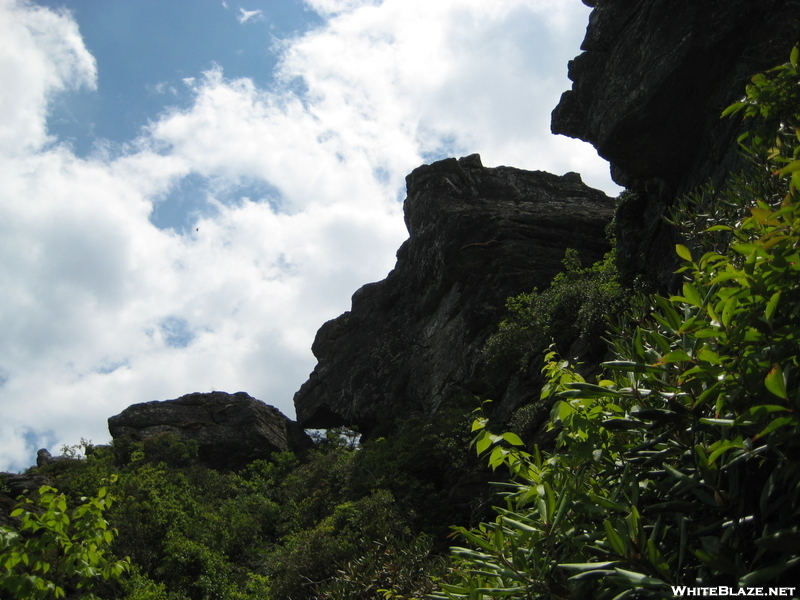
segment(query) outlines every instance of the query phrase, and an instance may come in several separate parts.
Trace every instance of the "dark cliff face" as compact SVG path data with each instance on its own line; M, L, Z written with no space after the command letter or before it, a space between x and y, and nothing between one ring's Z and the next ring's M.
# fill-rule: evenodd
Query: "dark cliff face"
M559 176L504 167L484 168L477 155L457 160L449 159L418 168L408 177L405 217L410 236L397 253L397 265L384 281L364 286L353 295L351 310L321 327L312 348L319 362L309 379L294 397L299 423L306 428L325 428L344 424L357 426L366 434L397 416L417 411L430 412L456 394L492 394L509 408L529 399L534 390L496 390L481 375L481 351L484 341L496 328L508 296L546 286L561 269L566 247L577 248L586 262L599 260L608 249L604 229L612 216L613 200L584 185L576 173Z
M593 7L581 55L569 63L569 78L574 82L572 90L565 92L552 117L552 132L587 140L611 163L613 180L639 194L639 200L631 203L618 220L619 253L629 271L649 271L663 287L669 286L674 268L673 235L660 221L667 207L677 195L684 194L709 181L719 183L729 171L739 166L736 141L741 125L739 120L719 118L723 109L740 97L750 76L786 60L793 43L800 41L800 0L584 0Z

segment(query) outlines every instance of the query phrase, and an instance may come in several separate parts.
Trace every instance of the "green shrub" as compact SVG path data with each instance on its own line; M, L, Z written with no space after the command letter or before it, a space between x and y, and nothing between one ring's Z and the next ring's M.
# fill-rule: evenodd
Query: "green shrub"
M105 488L101 488L96 497L82 499L84 503L73 509L68 508L66 496L50 486L41 486L38 491L37 502L26 498L10 515L21 519L19 531L0 526L0 590L6 590L14 598L25 600L60 598L77 591L87 600L97 598L92 592L100 581L119 581L130 568L128 559L116 560L111 556L109 548L114 539L114 530L109 528L103 513L112 505L112 499Z
M600 338L605 330L607 316L623 310L627 304L627 292L617 281L614 250L602 260L589 268L582 268L577 250L567 249L563 263L566 270L556 276L548 289L541 292L537 290L510 298L506 305L510 315L501 322L496 333L487 340L484 352L490 365L508 375L516 371L526 371L534 360L539 360L543 352L551 343L555 343L560 352L566 355L577 340L584 339L591 351L602 353L606 349Z
M183 438L177 434L167 432L147 438L135 445L141 453L136 457L152 463L163 463L171 467L188 467L197 461L199 450L199 444L194 440Z
M267 559L273 593L275 598L315 598L315 586L334 580L337 573L337 565L345 563L364 553L376 539L382 539L403 533L403 520L390 493L379 491L359 500L346 502L335 507L331 515L317 523L314 527L293 532L284 539L284 547L276 549Z
M401 600L422 599L435 590L437 577L444 575L448 562L445 557L434 553L432 538L424 534L414 537L407 535L394 534L386 537L371 540L362 553L343 564L338 565L333 579L318 586L315 591L319 597L328 600L372 600L379 597L388 600Z

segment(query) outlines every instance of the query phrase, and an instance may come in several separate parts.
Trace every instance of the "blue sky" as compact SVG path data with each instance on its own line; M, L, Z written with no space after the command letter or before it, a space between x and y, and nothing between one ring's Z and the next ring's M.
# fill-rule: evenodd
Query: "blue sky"
M49 121L55 133L74 142L77 153L84 155L97 138L123 143L134 138L149 119L167 107L176 104L187 106L191 101L191 94L181 80L192 78L216 64L223 65L228 78L249 77L259 86L269 86L279 57L273 48L280 40L322 24L321 17L298 1L290 0L253 1L246 10L234 2L227 6L216 0L177 1L131 0L125 1L72 0L40 3L53 8L65 7L73 13L87 48L96 57L99 75L97 91L65 96L57 103Z
M407 236L402 215L405 175L423 162L480 152L485 166L509 165L558 173L577 170L589 184L615 194L606 165L588 144L549 134L549 114L566 88L566 62L578 53L590 10L577 0L262 0L239 4L232 1L71 0L43 2L0 0L0 225L0 469L23 469L34 462L36 449L77 443L82 437L101 444L109 439L105 420L135 402L163 400L198 391L245 391L293 416L292 397L316 363L309 349L319 326L350 308L350 297L362 284L382 279L394 265L396 250Z
M194 99L189 82L204 71L222 65L227 78L247 77L262 89L274 85L274 71L279 60L281 43L323 24L323 18L300 0L255 0L244 5L214 0L178 1L132 0L111 2L100 0L56 0L37 3L55 10L68 10L78 24L85 46L97 60L98 88L63 94L53 102L48 119L49 132L71 145L77 156L88 157L97 143L122 145L134 139L153 117L172 107L189 107ZM202 209L203 180L189 177L183 180L170 194L170 201L159 205L150 219L159 227L185 228L191 226L191 210ZM257 194L260 182L253 182Z

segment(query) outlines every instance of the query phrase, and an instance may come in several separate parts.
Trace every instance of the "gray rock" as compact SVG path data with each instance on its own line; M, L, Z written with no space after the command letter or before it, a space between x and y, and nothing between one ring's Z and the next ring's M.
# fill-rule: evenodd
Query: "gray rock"
M52 485L53 481L50 477L42 475L19 474L7 473L0 473L5 481L5 485L9 490L9 496L14 499L26 492L32 490L37 490L43 485Z
M719 119L723 109L743 95L744 86L752 75L787 60L792 45L798 41L799 0L647 0L604 0L584 2L593 7L581 55L569 63L569 78L574 82L571 90L564 93L552 116L552 131L591 142L600 154L611 162L614 181L640 194L618 216L618 253L624 269L632 274L647 272L663 288L675 282L674 232L663 224L662 217L674 198L710 181L718 183L741 164L735 139L742 130L739 119Z
M46 476L0 472L0 526L15 529L19 527L20 517L11 518L10 515L16 507L20 496L30 491L37 490L43 485L52 485L52 480Z
M577 248L586 262L599 260L609 248L603 231L613 212L613 200L583 184L575 172L562 176L505 167L484 168L477 154L459 160L449 159L418 168L408 176L405 218L410 237L397 252L397 265L385 280L363 286L353 296L351 310L321 327L311 348L319 363L294 398L299 423L306 428L326 428L341 425L357 426L364 435L392 422L396 416L418 411L429 413L456 395L492 395L507 413L539 392L530 386L497 387L483 371L482 346L489 335L495 331L509 296L545 287L561 269L566 247Z
M70 461L74 462L80 460L80 459L67 456L57 456L53 457L47 449L43 448L37 451L37 466L41 467L45 465L52 464L59 462L65 462Z
M46 464L48 464L54 461L54 459L48 450L44 448L37 450L37 459L36 464L40 467Z
M174 400L146 402L132 405L119 414L108 419L110 433L115 440L123 436L129 436L135 440L142 440L168 432L198 442L200 461L210 467L222 470L237 469L257 459L266 459L275 451L301 451L310 447L313 443L300 427L277 409L242 392L234 393L212 392L189 394Z

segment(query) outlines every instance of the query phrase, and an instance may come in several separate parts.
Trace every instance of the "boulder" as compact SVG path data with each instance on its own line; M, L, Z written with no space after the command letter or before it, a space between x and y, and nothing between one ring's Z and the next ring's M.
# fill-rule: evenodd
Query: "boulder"
M586 264L600 259L609 248L604 231L612 216L614 201L598 190L588 188L574 172L561 176L506 167L484 168L477 154L457 160L452 158L417 168L407 178L407 198L403 207L410 238L398 249L396 266L383 281L366 285L353 294L351 310L322 326L311 348L319 363L294 398L299 423L305 428L327 428L341 425L356 426L365 435L392 423L397 416L418 412L430 413L455 396L491 395L503 408L504 414L538 394L532 386L496 384L483 368L482 347L505 313L507 297L547 286L561 269L566 248L577 248Z
M51 464L69 462L75 462L81 459L63 455L53 457L45 447L37 451L37 458L36 462L38 467L40 467Z
M800 13L799 0L647 0L605 0L585 2L593 7L580 56L569 63L568 74L574 86L564 93L552 116L552 131L592 143L600 155L610 161L613 180L637 194L617 217L620 265L632 276L645 273L664 289L675 284L675 234L661 219L675 198L709 182L717 184L741 165L736 139L741 132L741 119L719 119L724 108L741 97L751 75L787 60L792 45L800 39L797 17Z
M221 470L236 470L257 459L267 459L273 452L306 450L314 443L299 426L275 408L242 392L234 393L212 392L189 394L173 400L146 402L132 405L119 414L108 419L110 433L114 439L126 436L138 441L169 432L198 443L200 461L208 466Z

